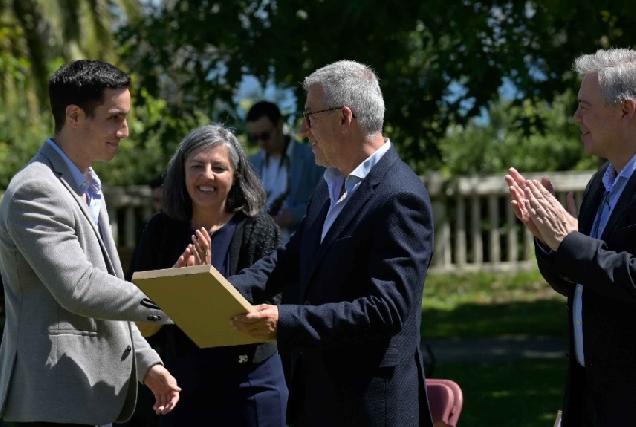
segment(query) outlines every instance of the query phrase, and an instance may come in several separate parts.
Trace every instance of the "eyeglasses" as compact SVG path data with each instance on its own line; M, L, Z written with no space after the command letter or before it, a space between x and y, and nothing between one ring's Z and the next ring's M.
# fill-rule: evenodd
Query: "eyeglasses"
M340 107L335 107L321 110L312 112L307 112L303 113L304 117L307 122L308 125L311 129L311 123L310 116L316 114L320 113L327 112L344 108L344 106L338 106ZM353 118L356 118L355 114L351 114Z
M251 143L256 143L260 140L264 142L266 142L270 140L272 134L273 128L272 130L254 134L249 133L247 136L248 141Z

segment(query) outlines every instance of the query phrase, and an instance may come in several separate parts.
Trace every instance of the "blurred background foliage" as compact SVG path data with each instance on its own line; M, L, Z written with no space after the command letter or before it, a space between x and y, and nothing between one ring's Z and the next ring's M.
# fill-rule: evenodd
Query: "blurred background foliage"
M525 172L595 168L596 162L584 155L573 119L579 78L570 71L574 56L608 47L630 47L636 31L632 24L636 11L627 1L558 0L517 1L433 0L429 1L339 0L300 1L252 0L215 1L205 0L0 0L0 185L2 189L52 131L46 88L49 74L67 61L80 58L95 58L111 61L134 75L133 96L135 107L131 121L131 137L123 144L115 161L96 167L107 183L116 185L145 183L161 171L182 137L194 126L214 120L228 124L243 134L245 109L257 98L273 90L277 99L292 100L285 109L292 130L299 124L305 96L299 82L316 68L340 59L351 59L370 64L379 74L387 105L385 132L417 173L438 170L450 176L472 173L500 173L512 165ZM257 87L240 94L246 76L253 76Z

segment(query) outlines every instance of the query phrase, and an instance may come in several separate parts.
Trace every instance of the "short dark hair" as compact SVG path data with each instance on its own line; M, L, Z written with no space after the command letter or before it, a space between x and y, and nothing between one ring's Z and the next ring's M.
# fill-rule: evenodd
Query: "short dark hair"
M272 124L276 125L282 116L280 110L277 105L271 102L267 101L259 101L254 104L250 109L247 114L246 119L249 122L257 121L263 117L267 117Z
M104 88L117 89L129 88L131 84L130 76L111 64L96 60L77 60L69 63L58 69L49 79L49 98L55 124L55 133L63 128L66 117L66 108L70 105L76 105L84 111L89 117L93 117L96 107L104 103Z
M211 124L194 129L186 136L169 162L167 167L163 189L164 212L171 218L182 221L191 221L193 212L192 200L187 191L185 180L185 163L189 156L201 149L212 147L222 144L228 147L230 160L235 170L235 179L226 199L226 212L241 212L249 217L255 216L263 207L266 201L266 194L259 179L253 170L248 158L236 137L231 130L220 124Z

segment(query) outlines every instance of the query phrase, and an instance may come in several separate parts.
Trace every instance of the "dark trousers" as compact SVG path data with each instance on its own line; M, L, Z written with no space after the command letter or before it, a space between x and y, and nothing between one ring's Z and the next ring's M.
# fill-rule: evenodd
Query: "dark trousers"
M580 406L571 409L574 414L566 415L565 425L574 425L577 427L597 427L596 412L594 402L584 367L573 360L570 374L573 381L569 386L569 393L577 393L580 397ZM573 419L573 423L569 422Z
M585 394L585 403L581 409L581 427L597 427L596 418L596 413L594 407L594 403L589 387L586 387Z

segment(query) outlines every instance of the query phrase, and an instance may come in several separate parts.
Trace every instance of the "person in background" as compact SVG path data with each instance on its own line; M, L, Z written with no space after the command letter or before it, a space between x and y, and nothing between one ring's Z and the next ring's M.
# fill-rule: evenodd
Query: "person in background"
M539 268L546 281L559 293L567 297L568 317L570 336L568 376L564 395L562 427L636 426L636 238L636 121L636 51L629 49L608 49L580 56L574 61L574 69L582 78L574 120L579 127L585 152L608 160L593 176L588 184L578 215L572 192L567 197L566 208L554 197L549 179L545 178L541 182L526 179L512 167L505 178L509 186L513 207L517 216L535 236L535 251Z
M308 201L316 186L326 169L316 163L311 147L298 141L284 133L284 121L277 105L268 101L259 101L252 106L247 114L248 140L259 145L262 149L250 157L254 170L261 179L267 195L266 210L272 215L275 222L281 229L283 243L287 243L291 234L296 230L306 211ZM302 304L302 287L298 284L286 289L282 295L282 304ZM293 353L281 353L285 376L288 385L297 360L297 355Z
M261 180L267 195L266 208L273 218L276 224L281 228L283 243L287 242L291 233L295 231L305 213L308 201L325 169L315 163L313 152L309 146L293 139L290 135L284 134L284 122L280 111L276 104L266 101L259 101L252 106L247 114L248 141L259 144L261 150L250 157L250 161L256 173Z
M171 159L166 172L163 190L163 212L152 216L142 236L134 270L139 271L186 266L195 262L211 264L226 277L239 272L270 252L280 244L280 230L271 217L262 210L265 200L265 193L235 135L222 125L214 124L195 129L186 136ZM182 398L179 407L161 421L166 426L187 426L284 427L288 392L275 342L228 347L200 349L176 326L166 327L165 362L182 387ZM281 296L272 296L270 303L277 304Z
M131 108L130 91L131 77L112 65L95 59L69 62L56 71L49 79L49 97L55 124L55 135L43 144L38 153L12 179L0 204L0 262L6 297L6 321L0 352L0 409L3 419L18 425L39 426L102 425L127 420L132 414L137 395L137 380L143 381L155 395L155 412L164 414L173 409L179 399L179 388L157 354L142 337L134 322L172 323L165 313L144 303L146 296L133 284L125 281L110 226L100 180L91 165L97 161L108 162L115 156L121 140L128 136L127 117Z

